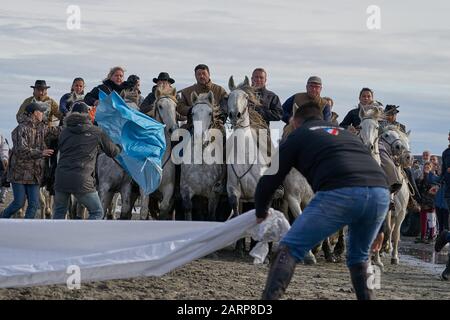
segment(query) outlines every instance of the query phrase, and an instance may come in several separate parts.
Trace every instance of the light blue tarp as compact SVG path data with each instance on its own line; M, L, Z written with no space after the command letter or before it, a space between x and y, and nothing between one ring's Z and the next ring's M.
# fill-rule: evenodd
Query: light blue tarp
M164 132L164 125L158 122L146 115L136 110L129 108L121 97L114 90L110 95L106 95L103 91L99 91L99 104L96 111L95 119L97 123L105 132L110 137L114 143L119 144L123 147L123 152L115 158L147 194L156 190L160 185L162 173L161 162L166 148Z

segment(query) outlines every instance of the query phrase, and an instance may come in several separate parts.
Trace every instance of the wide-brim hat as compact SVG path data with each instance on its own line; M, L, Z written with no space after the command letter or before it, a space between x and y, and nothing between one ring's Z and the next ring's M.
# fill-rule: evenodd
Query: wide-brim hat
M171 84L172 84L176 81L175 80L171 78L167 72L161 72L158 76L158 78L153 78L153 82L156 83L159 81L167 81Z
M29 86L34 89L35 88L43 88L47 89L51 87L49 85L48 87L45 80L36 80L34 86Z
M398 111L399 106L393 105L386 105L385 110L384 108L384 113L387 114L395 114L399 113L399 109Z

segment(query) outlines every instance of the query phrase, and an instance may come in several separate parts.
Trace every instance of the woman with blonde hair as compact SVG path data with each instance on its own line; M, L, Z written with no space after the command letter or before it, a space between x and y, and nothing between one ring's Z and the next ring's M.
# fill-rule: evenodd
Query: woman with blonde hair
M111 68L107 76L103 81L103 83L97 86L93 89L85 96L84 101L88 106L97 106L99 99L99 90L101 90L107 94L109 94L115 91L120 94L122 90L122 84L124 81L125 68L118 66Z

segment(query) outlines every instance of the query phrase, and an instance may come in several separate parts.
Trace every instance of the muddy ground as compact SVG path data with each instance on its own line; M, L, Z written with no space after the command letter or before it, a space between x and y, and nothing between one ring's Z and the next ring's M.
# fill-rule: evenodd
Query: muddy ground
M150 277L85 283L81 283L81 289L69 290L66 286L61 285L8 289L0 289L0 299L80 299L84 300L99 299L243 299L258 299L263 289L268 270L268 264L254 266L251 256L240 258L234 255L231 247L218 251L217 256L196 260L161 277ZM412 238L403 238L400 246L410 255L400 255L400 265L390 265L390 259L384 256L385 270L381 276L380 289L375 291L378 299L435 299L450 300L450 282L440 280L439 273L444 268L443 264L431 264L435 262L443 263L446 259L446 251L438 256L432 254L433 244L415 244ZM317 265L298 265L292 281L284 297L286 299L356 299L351 287L348 271L344 263L326 263L323 256L319 256ZM422 260L427 260L432 263L422 265ZM1 203L0 210L5 207Z

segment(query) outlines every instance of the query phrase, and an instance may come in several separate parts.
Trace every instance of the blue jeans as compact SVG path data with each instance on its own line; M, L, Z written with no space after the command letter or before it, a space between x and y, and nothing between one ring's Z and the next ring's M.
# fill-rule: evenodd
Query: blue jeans
M389 204L389 189L378 187L349 187L317 192L312 200L299 217L295 221L290 229L281 242L289 247L291 253L298 261L302 261L306 253L321 241L348 224L347 267L368 261L370 248L387 213Z
M96 191L89 193L78 193L74 194L77 200L87 208L89 212L89 219L91 220L102 219L103 215L103 210L101 202L97 192ZM68 208L69 200L71 194L57 191L55 191L55 201L54 206L53 219L65 219Z
M13 202L4 210L1 218L9 218L24 206L25 202L27 198L28 204L25 215L25 219L35 219L36 211L40 208L39 199L39 184L24 184L12 183L13 196L14 196Z

